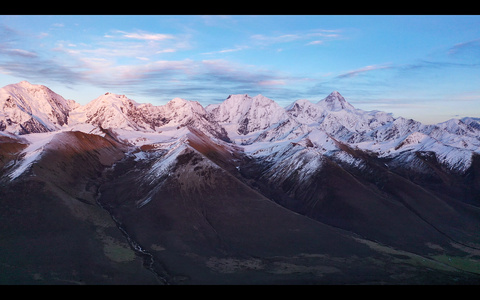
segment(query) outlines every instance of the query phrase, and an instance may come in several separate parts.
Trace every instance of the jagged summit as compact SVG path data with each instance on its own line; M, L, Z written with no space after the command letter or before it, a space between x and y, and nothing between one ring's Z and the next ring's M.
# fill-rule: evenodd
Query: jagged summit
M107 128L128 128L136 130L148 128L145 124L137 122L131 118L136 115L135 112L139 104L133 100L125 96L107 92L83 106L81 106L72 111L72 117L75 123L87 123Z
M349 109L351 110L355 108L343 98L345 97L343 97L338 91L334 91L322 100L321 100L316 104L318 104L329 110L337 111L340 110L345 109Z
M111 93L106 93L86 105L75 110L72 113L76 123L86 123L103 127L103 128L122 129L146 132L159 132L163 131L165 126L169 128L179 128L189 126L198 127L206 133L224 140L228 140L224 131L218 124L207 121L207 112L198 101L191 101L180 98L174 98L164 105L156 106L149 104L141 104L123 95L119 95Z
M318 104L305 99L300 99L286 107L287 113L298 121L302 123L309 124L319 122L324 116L327 112L324 107Z
M27 81L22 81L18 83L8 85L0 89L0 132L5 130L17 134L22 134L53 131L59 129L63 126L68 124L69 111L77 104L72 100L67 100L54 92L45 86L41 85L32 84Z
M289 117L284 109L274 101L260 94L254 97L251 97L246 94L238 95L231 95L222 103L214 106L210 106L208 111L212 120L218 122L222 125L232 125L234 131L241 135L246 135L252 132L263 130L276 123Z

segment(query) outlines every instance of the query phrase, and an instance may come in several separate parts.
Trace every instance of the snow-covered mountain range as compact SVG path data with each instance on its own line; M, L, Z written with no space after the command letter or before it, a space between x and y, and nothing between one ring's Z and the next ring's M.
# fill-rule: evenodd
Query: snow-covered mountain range
M355 108L336 91L317 103L304 99L296 101L286 107L279 106L275 101L264 96L230 95L221 103L204 107L198 102L176 98L164 105L140 104L124 95L107 93L84 105L66 99L44 86L21 82L0 88L0 132L19 136L29 134L29 138L34 139L32 134L77 129L86 124L116 131L121 138L135 145L141 139L144 143L161 141L181 136L180 128L192 127L218 140L243 146L247 153L254 155L258 153L274 155L291 142L310 146L320 155L335 156L341 149L341 144L373 153L380 157L401 159L410 161L417 152L433 152L442 165L454 171L465 172L471 165L472 155L480 153L480 122L478 118L453 119L434 125L425 125L417 121L400 117L394 118L392 114L380 111L366 111ZM350 156L342 153L343 159L352 160Z
M365 111L354 107L336 90L317 103L302 98L285 107L262 95L230 95L223 102L203 107L199 102L176 98L163 105L141 104L123 95L107 93L84 105L65 99L46 87L23 81L0 88L0 237L0 275L0 283L105 283L138 284L299 283L396 284L477 283L480 277L478 253L480 245L480 118L476 116L429 125L380 111Z

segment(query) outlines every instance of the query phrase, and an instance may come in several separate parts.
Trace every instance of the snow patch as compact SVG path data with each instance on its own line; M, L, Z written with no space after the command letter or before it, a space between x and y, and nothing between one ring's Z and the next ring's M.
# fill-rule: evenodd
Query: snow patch
M38 133L25 135L23 136L29 144L20 154L21 159L18 161L16 163L13 170L8 174L10 180L14 180L26 171L28 170L31 165L41 157L43 150L46 146L52 139L56 133Z

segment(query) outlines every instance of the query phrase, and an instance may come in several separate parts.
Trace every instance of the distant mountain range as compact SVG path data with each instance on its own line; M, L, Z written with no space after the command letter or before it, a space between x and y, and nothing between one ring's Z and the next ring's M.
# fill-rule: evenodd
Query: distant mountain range
M480 276L480 119L476 116L429 125L380 111L365 111L354 107L336 90L316 104L302 98L284 108L265 96L230 95L221 103L204 107L198 102L176 98L164 105L140 104L122 95L107 93L84 105L65 99L46 87L24 81L0 88L0 284L409 284L479 284Z

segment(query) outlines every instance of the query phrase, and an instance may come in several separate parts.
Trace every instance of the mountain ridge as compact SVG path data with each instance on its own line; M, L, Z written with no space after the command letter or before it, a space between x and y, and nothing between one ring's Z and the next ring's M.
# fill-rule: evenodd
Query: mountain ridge
M25 112L17 106L6 105L6 110L0 110L0 121L9 119L13 125L6 125L0 132L0 236L4 247L0 248L0 282L46 283L73 282L123 284L134 277L132 282L154 284L471 284L480 281L480 130L474 117L428 125L380 111L363 111L350 105L336 90L316 104L308 100L298 100L283 108L273 100L261 95L231 94L224 102L204 107L199 102L176 98L163 105L137 103L124 95L106 93L83 106L43 91L38 85L16 90L15 99L38 100L45 105L30 105L32 113L12 118ZM52 112L59 107L39 96L50 97L69 107L62 116L67 117L61 126L54 113L40 115L52 124L50 127L27 127L35 111ZM0 104L15 98L0 88ZM51 240L63 246L51 247ZM83 243L75 244L76 235Z
M252 98L247 94L230 95L222 102L218 104L211 104L204 107L198 102L179 98L174 98L165 105L178 101L195 103L200 107L204 109L211 114L213 110L218 110L220 105L232 102L230 99L236 99L237 104L234 104L234 108L246 110L245 112L236 112L241 115L234 117L233 115L229 117L216 117L214 121L224 122L228 121L235 122L245 122L240 117L251 111L250 107L258 108L260 102L274 104L276 110L291 111L296 103L309 103L317 108L319 107L325 110L335 111L348 110L356 110L370 115L379 114L384 114L391 117L391 113L379 111L365 111L354 108L338 91L333 91L325 98L315 103L305 99L297 100L293 102L285 107L280 107L275 101L260 94ZM92 107L94 102L100 102L110 95L112 99L121 99L131 103L130 106L136 106L147 107L154 109L158 107L148 103L139 103L125 96L108 92L84 105L81 105L73 100L67 100L52 91L47 86L36 84L32 84L27 81L22 81L16 84L10 84L0 89L4 94L1 98L5 101L11 98L12 90L19 89L38 91L45 91L50 94L57 96L62 100L60 104L62 109L74 112L80 108ZM467 124L461 120L453 118L433 125L437 126L444 124L459 122L470 127L475 127L478 122L478 118L470 117L466 117L462 120L468 120ZM223 105L226 106L225 111L232 113L231 108L227 105ZM259 129L264 129L272 124L266 123ZM10 105L7 103L3 105L3 111ZM27 110L17 103L17 105L21 110L26 111ZM60 127L69 122L59 122ZM241 102L244 102L242 108L239 107ZM69 117L69 114L64 112L64 116ZM90 119L87 123L95 122ZM34 115L30 109L29 114ZM35 117L41 118L40 115ZM146 130L142 126L141 129ZM96 110L100 109L97 106ZM469 124L475 124L470 126Z
M317 137L319 130L338 141L366 151L374 152L381 157L394 157L406 151L412 154L430 148L445 167L464 173L471 164L471 154L480 152L480 127L476 118L453 119L433 125L425 125L417 121L400 117L395 118L389 113L378 111L364 111L353 107L338 91L334 91L326 97L316 103L306 100L298 100L285 107L279 106L275 101L260 94L254 97L244 94L230 95L221 103L204 107L199 102L176 98L163 105L141 104L123 95L107 93L84 105L80 105L72 100L66 100L46 87L23 81L0 89L0 100L4 103L0 118L0 132L22 135L26 133L47 132L78 127L88 124L108 129L161 134L184 127L195 127L211 137L241 145L249 145L257 143L305 139L312 135ZM413 143L414 136L425 136ZM318 148L326 148L321 145L317 143ZM315 137L310 139L315 145ZM28 114L25 107L30 107Z

